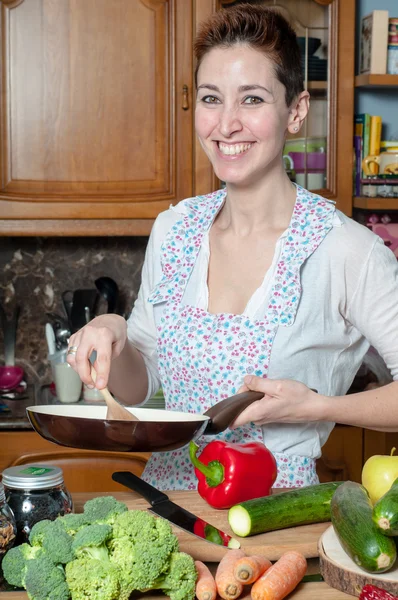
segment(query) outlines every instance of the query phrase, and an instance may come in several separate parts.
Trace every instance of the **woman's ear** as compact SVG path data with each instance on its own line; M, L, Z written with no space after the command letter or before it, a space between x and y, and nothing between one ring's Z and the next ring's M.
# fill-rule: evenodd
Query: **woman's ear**
M288 125L288 129L289 133L294 134L298 133L308 113L309 109L309 103L310 95L307 91L303 91L292 104L289 111Z

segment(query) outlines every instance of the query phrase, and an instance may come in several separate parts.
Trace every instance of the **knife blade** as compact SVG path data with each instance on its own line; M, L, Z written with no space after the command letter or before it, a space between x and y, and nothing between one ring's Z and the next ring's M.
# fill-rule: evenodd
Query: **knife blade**
M167 495L130 472L124 471L122 472L115 472L111 475L113 480L136 492L146 499L151 505L148 510L172 523L185 531L209 542L229 548L236 549L240 547L239 541L197 516L171 501Z

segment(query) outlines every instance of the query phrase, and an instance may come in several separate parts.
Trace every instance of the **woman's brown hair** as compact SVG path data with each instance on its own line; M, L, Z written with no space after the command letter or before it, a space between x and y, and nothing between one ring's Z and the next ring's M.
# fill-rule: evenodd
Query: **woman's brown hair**
M204 56L211 50L217 47L227 48L239 44L244 44L265 54L275 64L275 72L278 79L285 87L285 97L287 106L290 106L293 101L303 90L303 78L301 66L301 58L296 35L293 29L286 19L277 11L269 8L247 4L239 4L230 8L226 8L214 13L209 19L202 23L197 36L194 47L196 59L195 81L197 85L197 73Z

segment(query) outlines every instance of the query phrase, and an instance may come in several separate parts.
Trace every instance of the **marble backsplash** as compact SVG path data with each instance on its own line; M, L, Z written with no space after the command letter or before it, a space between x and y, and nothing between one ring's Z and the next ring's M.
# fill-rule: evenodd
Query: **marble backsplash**
M27 375L28 382L34 385L41 385L51 381L44 330L47 319L46 312L53 312L64 315L61 293L66 290L74 290L78 288L95 289L94 280L101 276L110 276L118 283L120 294L120 304L125 315L129 314L137 296L141 279L141 273L148 237L98 238L6 238L0 238L0 300L9 318L16 302L21 307L16 344L16 364L23 366ZM3 332L0 327L0 364L4 364Z

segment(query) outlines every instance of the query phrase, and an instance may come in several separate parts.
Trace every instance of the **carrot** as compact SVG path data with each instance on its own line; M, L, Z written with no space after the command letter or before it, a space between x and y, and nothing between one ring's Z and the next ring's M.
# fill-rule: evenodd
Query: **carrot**
M198 577L196 585L196 597L200 600L216 600L217 590L215 580L209 569L203 562L199 561L195 561L196 570L197 570Z
M281 600L287 596L299 583L305 574L307 566L307 562L305 558L301 553L294 551L288 551L282 555L280 559L257 580L253 585L251 591L252 600Z
M266 557L259 555L253 555L251 556L243 557L236 562L234 570L234 575L238 582L248 585L254 582L266 571L273 565Z
M225 600L234 600L240 596L243 590L243 585L234 578L234 567L237 560L245 556L245 551L238 549L229 549L221 560L217 568L215 579L218 594Z

